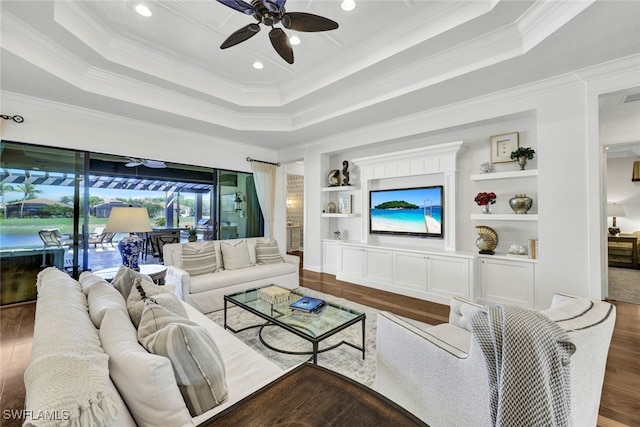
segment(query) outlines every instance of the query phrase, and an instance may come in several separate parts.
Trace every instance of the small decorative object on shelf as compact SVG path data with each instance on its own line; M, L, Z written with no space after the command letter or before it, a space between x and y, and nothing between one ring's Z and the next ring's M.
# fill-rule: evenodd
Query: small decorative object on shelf
M485 162L480 165L480 169L482 173L491 173L495 171L495 166L493 163L489 162Z
M533 159L535 155L535 150L529 147L520 147L510 153L510 158L517 161L519 165L521 170L524 170L526 165L527 161Z
M344 177L342 184L344 186L350 186L350 181L349 172L348 167L349 169L349 164L347 160L343 161L343 166L342 173Z
M476 241L476 245L479 249L479 253L482 254L494 255L498 242L498 236L496 232L491 228L487 226L482 225L474 227L479 236Z
M330 213L335 213L337 212L337 208L335 203L333 202L329 202L327 206L327 212Z
M340 185L340 172L338 169L334 169L329 172L328 177L328 183L331 187Z
M339 195L338 206L338 212L341 213L347 214L351 214L351 195L341 195L340 197Z
M339 231L334 231L334 239L337 240L341 240L341 232Z
M511 244L509 248L507 255L509 256L518 257L527 257L526 253L526 249L523 245L517 244Z
M190 227L192 226L187 225L188 239L189 242L193 242L197 241L197 231L195 227Z
M491 192L479 192L474 199L477 204L482 207L482 213L488 214L491 213L491 208L487 205L495 203L497 197L495 193Z
M533 200L525 194L518 194L509 199L509 204L512 210L517 214L526 214L532 206Z
M537 259L538 246L538 242L537 239L529 239L529 258L532 259Z

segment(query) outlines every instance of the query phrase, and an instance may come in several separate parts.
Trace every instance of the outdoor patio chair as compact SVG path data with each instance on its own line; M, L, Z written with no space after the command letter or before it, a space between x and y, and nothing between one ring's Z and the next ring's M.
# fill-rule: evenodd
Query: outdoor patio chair
M43 242L45 248L52 247L56 247L61 248L65 246L69 246L72 244L72 240L69 239L68 236L63 237L59 229L55 228L56 229L44 229L39 231L39 235Z
M104 232L104 227L97 227L93 233L89 237L89 244L93 244L95 249L99 243L103 248L105 244L110 244L113 248L113 243L112 241L115 235L115 233Z
M180 243L180 236L176 234L163 234L159 233L157 234L153 233L150 237L153 255L154 257L158 257L160 262L164 262L163 255L163 245L170 243Z

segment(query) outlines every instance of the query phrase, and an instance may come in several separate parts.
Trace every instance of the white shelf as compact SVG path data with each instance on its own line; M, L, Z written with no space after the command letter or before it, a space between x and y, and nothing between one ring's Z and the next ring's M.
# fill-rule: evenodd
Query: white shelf
M345 192L349 191L353 191L357 190L357 187L353 186L334 186L332 187L325 187L321 188L321 191L326 192L337 192L341 191Z
M470 180L473 181L494 180L503 179L521 178L538 176L538 169L529 169L527 170L520 170L505 172L499 172L479 174L470 175Z
M351 213L353 214L341 213L322 213L322 217L337 218L348 218L355 217L359 216L359 214Z
M471 220L494 221L538 221L538 214L471 214Z

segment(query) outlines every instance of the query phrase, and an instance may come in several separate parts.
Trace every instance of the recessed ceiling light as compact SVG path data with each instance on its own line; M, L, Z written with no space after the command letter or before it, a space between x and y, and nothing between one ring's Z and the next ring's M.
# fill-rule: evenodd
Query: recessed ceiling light
M253 67L256 69L263 69L264 67L264 66L261 62L257 61L253 63Z
M136 12L141 15L145 17L148 17L152 16L152 13L148 7L144 5L140 4L135 7Z
M345 11L350 11L354 9L356 5L355 0L343 0L341 4L341 8Z
M293 45L300 45L301 41L298 37L294 35L289 38L290 43Z

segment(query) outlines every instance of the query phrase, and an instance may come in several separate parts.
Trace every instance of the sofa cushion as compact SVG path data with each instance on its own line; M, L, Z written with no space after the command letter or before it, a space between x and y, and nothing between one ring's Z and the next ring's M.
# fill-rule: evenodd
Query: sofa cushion
M204 327L200 326L184 317L175 314L151 301L146 301L138 332L138 339L149 351L169 358L172 363L177 383L191 416L197 416L219 405L227 400L228 394L225 370L221 354L213 339Z
M145 279L152 282L151 278L134 270L122 265L116 274L114 278L111 283L122 295L126 300L129 295L134 282L136 278Z
M192 276L214 272L217 268L215 245L212 240L203 246L200 245L196 246L188 244L182 244L182 269L189 273Z
M149 353L138 341L137 333L129 317L118 310L109 310L104 317L100 331L100 337L105 351L109 356L109 369L110 375L136 422L140 426L157 426L161 425L176 426L188 423L191 418L177 385L171 363L166 357Z
M296 264L284 263L257 265L251 268L235 270L226 270L205 275L190 277L190 293L194 294L211 290L254 281L270 277L275 279L274 283L278 284L277 277L290 274L298 269Z
M150 299L172 312L185 318L186 314L184 307L179 299L172 290L165 286L159 286L149 281L137 278L134 287L129 295L127 302L127 307L130 318L134 325L138 328L144 307L144 300Z
M266 241L258 241L255 248L257 264L267 264L280 263L285 262L281 254L276 240L268 240Z
M104 316L107 310L113 309L121 311L128 317L128 313L125 300L117 290L103 279L100 281L95 281L89 288L88 299L90 316L93 323L96 328L100 328Z
M223 263L225 270L233 270L251 267L252 265L249 254L248 246L246 240L242 240L233 244L225 242L220 242L220 247L222 255Z
M82 291L86 296L88 296L91 286L96 283L101 283L106 282L105 279L89 271L85 271L80 274L78 281L81 285Z

